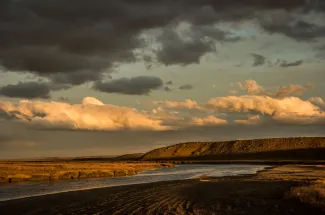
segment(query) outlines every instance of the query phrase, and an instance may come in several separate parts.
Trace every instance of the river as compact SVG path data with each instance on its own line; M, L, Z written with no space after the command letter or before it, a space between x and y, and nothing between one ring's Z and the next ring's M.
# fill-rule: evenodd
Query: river
M113 178L98 178L74 180L67 180L48 182L50 181L42 182L30 182L15 184L9 184L0 186L0 201L43 195L65 192L98 188L145 183L157 182L161 181L182 180L197 178L203 175L214 177L229 176L244 174L253 174L260 170L261 170L268 166L258 165L217 165L213 164L209 165L197 164L186 165L178 165L172 168L167 168L145 171L133 176L129 176Z

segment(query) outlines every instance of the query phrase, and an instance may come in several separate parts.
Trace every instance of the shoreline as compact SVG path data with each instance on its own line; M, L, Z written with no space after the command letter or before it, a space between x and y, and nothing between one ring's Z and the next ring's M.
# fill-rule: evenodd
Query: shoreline
M41 194L37 194L28 196L24 196L16 198L12 198L1 200L0 201L1 202L15 200L28 198L35 197L39 197L49 195L53 195L62 193L73 192L96 189L101 189L113 187L118 187L127 186L138 185L142 184L157 183L158 182L139 182L141 183L129 184L115 185L100 187L85 188L74 190L59 191L55 191L50 193ZM212 177L210 178L217 178L238 177L242 177L247 176L247 177L255 175L259 173L259 172L266 171L269 169L275 167L273 166L267 166L262 169L263 170L258 170L254 173L250 173L226 176ZM39 183L44 183L47 181L31 181L29 182L16 182L11 184ZM199 180L199 176L198 178L187 179L177 180L171 180L174 181L180 181L195 180ZM70 180L68 179L65 179L61 180L52 180L51 182L55 183L57 182ZM97 179L95 178L83 178L79 180L90 179ZM167 168L173 168L179 165L174 165ZM133 176L131 175L128 175L124 176L119 176L122 177ZM192 165L190 164L180 164L183 165ZM160 182L169 182L167 181L157 181ZM260 166L257 163L256 166ZM8 183L4 184L8 186ZM212 164L206 164L209 165L214 165ZM158 169L162 169L160 168L155 168ZM154 169L149 169L152 170L156 170ZM104 178L108 178L106 177L101 177ZM143 170L146 171L148 170Z
M247 174L235 176L213 177L210 182L201 182L197 179L166 181L143 184L127 185L120 186L68 192L31 197L0 202L0 209L11 214L96 214L197 214L208 214L219 213L227 215L248 214L256 215L265 214L299 214L320 215L325 214L325 210L302 201L297 196L293 196L293 191L301 186L313 186L316 179L323 179L325 174L325 166L286 165L284 166L272 166L256 172L255 174ZM50 213L47 208L51 208Z
M108 162L47 162L41 163L33 162L0 162L0 186L11 184L20 184L38 182L55 182L67 180L77 180L97 178L112 178L135 175L140 172L162 168L170 168L176 165L169 163L128 163L118 162L114 163Z
M164 163L181 164L234 164L261 165L288 165L292 164L301 165L321 165L325 164L325 160L312 160L308 161L300 160L165 160L164 159L157 161L153 160L148 162ZM141 162L143 161L138 161Z

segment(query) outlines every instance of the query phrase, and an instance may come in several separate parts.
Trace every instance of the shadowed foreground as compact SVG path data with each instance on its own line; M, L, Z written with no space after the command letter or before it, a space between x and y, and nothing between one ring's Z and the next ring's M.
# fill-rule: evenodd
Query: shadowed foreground
M9 201L4 202L0 202L0 210L6 214L118 214L210 214L237 215L237 214L264 215L282 214L303 215L318 215L325 214L319 207L313 207L308 204L302 203L298 198L294 198L286 195L292 188L302 185L302 181L290 180L282 180L281 169L276 172L281 176L275 179L275 175L262 173L255 176L225 177L204 183L197 180L176 181L106 188L57 194Z

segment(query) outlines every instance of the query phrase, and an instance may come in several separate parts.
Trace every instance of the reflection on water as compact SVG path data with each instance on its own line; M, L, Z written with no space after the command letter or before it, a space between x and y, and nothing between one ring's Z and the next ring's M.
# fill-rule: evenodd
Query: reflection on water
M200 177L202 175L215 176L213 177L228 176L242 174L252 174L259 170L263 169L267 166L257 165L203 165L178 165L173 168L168 168L145 171L134 176L129 176L114 178L96 178L92 179L70 180L51 182L32 182L21 184L11 184L0 186L0 201L12 199L56 193L80 190L115 186L135 184L155 182L161 181L180 180L196 178Z

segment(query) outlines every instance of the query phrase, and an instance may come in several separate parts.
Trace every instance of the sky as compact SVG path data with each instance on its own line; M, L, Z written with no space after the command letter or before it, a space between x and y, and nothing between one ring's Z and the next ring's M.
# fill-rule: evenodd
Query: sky
M121 0L1 0L0 5L0 159L40 157L61 157L107 155L143 152L159 147L189 141L212 141L242 139L305 136L324 136L325 120L325 1L318 0Z

